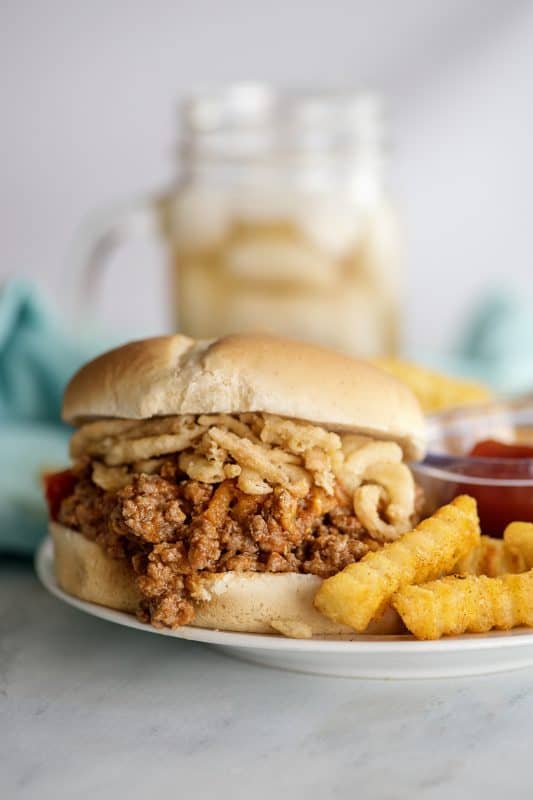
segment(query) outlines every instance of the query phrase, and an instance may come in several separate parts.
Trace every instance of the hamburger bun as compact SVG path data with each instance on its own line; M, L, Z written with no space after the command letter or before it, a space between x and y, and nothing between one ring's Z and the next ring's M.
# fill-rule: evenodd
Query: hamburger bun
M229 631L253 633L272 633L290 631L293 625L299 631L304 626L308 634L319 636L353 636L354 632L346 626L331 621L313 608L313 599L322 581L318 576L295 573L246 573L227 572L206 576L203 580L204 598L195 602L194 626ZM127 562L112 558L98 545L77 532L51 521L50 530L53 539L56 577L60 588L67 593L80 599L132 614L138 610L141 597L136 586L134 572ZM391 609L380 619L370 625L367 633L379 635L405 633L398 615Z
M70 381L64 396L63 419L75 426L96 418L145 419L168 415L259 412L307 421L333 430L356 432L399 442L407 459L419 459L424 455L426 433L423 414L413 394L403 383L368 363L318 346L262 334L238 334L211 341L196 341L178 334L133 342L108 352L85 365Z

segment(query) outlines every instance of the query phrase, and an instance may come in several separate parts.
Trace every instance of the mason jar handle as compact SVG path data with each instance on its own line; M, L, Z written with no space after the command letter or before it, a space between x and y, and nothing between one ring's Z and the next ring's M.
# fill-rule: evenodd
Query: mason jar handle
M143 238L156 238L163 242L167 228L169 199L167 195L152 195L91 215L84 224L74 246L74 279L76 283L74 290L76 307L86 310L94 308L97 292L102 280L103 274L116 250L128 240Z

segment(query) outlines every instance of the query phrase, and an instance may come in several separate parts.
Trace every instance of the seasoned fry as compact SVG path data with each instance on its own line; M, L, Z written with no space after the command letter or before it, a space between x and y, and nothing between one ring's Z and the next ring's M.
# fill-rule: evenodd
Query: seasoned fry
M479 542L479 522L475 500L468 496L460 496L421 523L412 531L378 551L369 553L358 563L349 565L339 573L323 582L315 598L315 607L332 620L346 624L360 632L364 631L372 619L382 612L390 599L400 588L409 584L430 580L451 571L457 562Z
M508 525L504 532L504 541L506 545L516 553L519 553L524 559L528 569L533 568L533 523L523 522L513 522Z
M459 574L474 575L484 575L490 577L497 577L508 573L515 574L527 571L533 564L529 564L519 548L512 546L507 541L486 536L481 536L479 544L459 560L453 571ZM533 559L533 525L531 525L531 542L532 550L531 555Z
M408 385L419 401L424 411L431 413L453 407L486 402L491 398L490 390L480 383L446 375L410 362L392 358L379 358L373 360L376 365Z
M450 576L419 586L405 586L394 596L392 603L408 629L419 639L437 639L446 635L458 635L466 632L475 633L486 632L494 628L505 630L521 625L533 626L533 570L517 575L505 575L499 578L490 578L486 576Z

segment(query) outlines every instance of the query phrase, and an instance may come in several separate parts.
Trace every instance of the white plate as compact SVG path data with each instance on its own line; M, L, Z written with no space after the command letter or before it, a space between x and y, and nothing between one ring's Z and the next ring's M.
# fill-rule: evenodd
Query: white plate
M432 642L415 641L411 636L355 636L349 639L315 638L308 640L297 640L274 635L233 633L186 626L177 630L157 629L136 620L134 616L74 598L61 590L56 581L53 563L53 544L48 538L40 547L35 560L37 575L45 587L58 598L84 612L111 622L159 635L200 642L218 646L225 654L253 663L305 673L358 678L437 678L484 674L533 666L533 630L522 629L506 632L494 632L484 635L469 635Z

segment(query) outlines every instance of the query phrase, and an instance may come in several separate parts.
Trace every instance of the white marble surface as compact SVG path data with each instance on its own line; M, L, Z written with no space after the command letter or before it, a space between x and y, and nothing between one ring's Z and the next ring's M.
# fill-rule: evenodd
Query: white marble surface
M444 681L394 682L319 678L264 669L233 661L202 645L138 633L84 615L45 594L27 565L0 563L0 795L4 800L106 798L251 798L355 798L363 800L509 798L533 797L530 750L533 737L533 671L520 671L496 676Z

